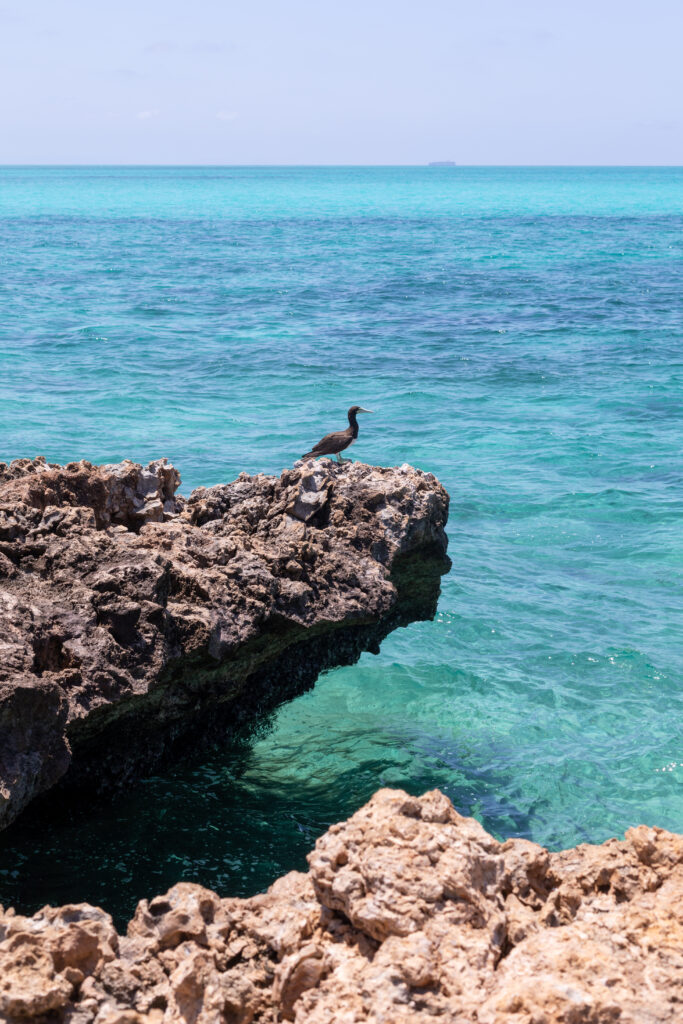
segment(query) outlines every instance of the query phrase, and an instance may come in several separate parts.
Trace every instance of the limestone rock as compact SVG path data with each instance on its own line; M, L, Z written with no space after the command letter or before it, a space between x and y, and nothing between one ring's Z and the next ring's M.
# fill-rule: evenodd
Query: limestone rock
M195 490L187 500L176 495L179 473L163 459L143 467L132 462L96 467L85 461L60 467L39 459L0 464L0 828L10 822L30 800L63 778L71 786L100 789L122 785L184 749L209 741L313 685L321 670L355 661L363 650L375 650L391 628L434 615L441 574L448 568L445 532L449 497L433 476L407 466L393 468L301 462L278 477L240 475L233 483Z
M301 1024L378 1024L439 1020L484 1024L673 1024L683 1019L683 837L645 826L629 830L625 838L553 854L526 840L495 841L475 820L462 817L438 790L415 799L400 791L382 790L347 822L328 829L309 857L309 874L289 873L263 894L249 899L224 899L190 882L176 885L164 896L141 902L124 938L117 936L106 913L86 905L41 911L29 919L0 909L0 1020L13 1024L27 1021L99 1024L243 1024L286 1020Z

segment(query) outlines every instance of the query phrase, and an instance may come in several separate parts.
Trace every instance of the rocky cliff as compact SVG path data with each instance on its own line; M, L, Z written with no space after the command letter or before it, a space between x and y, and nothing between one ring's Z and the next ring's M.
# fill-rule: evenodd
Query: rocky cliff
M448 568L445 532L449 497L433 476L407 466L389 469L327 461L298 463L279 477L242 475L230 484L198 489L185 499L177 495L179 473L164 460L143 467L130 462L97 468L85 462L53 467L40 458L0 465L0 828L10 822L32 798L56 784L100 789L122 784L181 751L191 750L313 685L321 670L355 661L363 650L374 650L391 628L434 615L441 574Z
M267 893L246 900L223 899L195 884L179 883L165 895L140 903L124 937L117 934L107 913L87 905L46 908L30 918L0 912L0 1019L13 1024L32 1019L49 1024L273 1024L281 1020L310 1024L396 1024L436 1019L473 1024L661 1024L683 1020L683 837L643 826L629 830L624 840L553 853L523 839L497 843L475 820L461 817L438 790L415 799L400 791L382 790L347 822L330 828L309 856L309 874L291 873L275 883Z

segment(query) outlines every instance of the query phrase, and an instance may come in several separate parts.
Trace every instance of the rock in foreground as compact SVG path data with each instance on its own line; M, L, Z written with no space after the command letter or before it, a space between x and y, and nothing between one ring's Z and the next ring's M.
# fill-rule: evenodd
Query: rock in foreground
M108 914L87 905L47 908L30 918L0 913L0 1018L13 1024L28 1020L89 1024L246 1024L287 1020L307 1024L393 1024L434 1019L481 1024L646 1024L683 1020L683 837L643 826L629 830L625 839L553 854L523 839L497 843L475 820L461 817L438 790L415 799L400 791L382 790L346 823L334 826L315 844L308 874L292 873L277 881L266 894L247 899L223 899L197 885L181 882L164 895L140 903L125 938L116 934Z
M62 779L73 787L107 789L149 771L162 760L193 749L310 687L323 669L354 662L364 650L374 650L391 629L434 614L442 574L448 567L445 532L449 496L433 476L407 466L392 469L308 461L276 477L241 475L234 483L195 490L187 500L175 494L180 475L164 459L145 468L133 463L96 467L86 462L51 467L41 458L0 465L0 828L10 822L30 800Z

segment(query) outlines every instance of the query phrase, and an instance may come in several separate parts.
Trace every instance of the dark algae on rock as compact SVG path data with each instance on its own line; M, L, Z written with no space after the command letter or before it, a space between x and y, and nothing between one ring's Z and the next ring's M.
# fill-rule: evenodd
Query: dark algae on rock
M39 458L0 466L0 827L9 824L33 798L56 785L102 792L149 772L158 765L252 720L313 685L321 670L354 662L364 650L374 651L389 630L434 615L441 576L446 570L448 495L434 476L406 465L396 468L300 462L277 477L241 474L233 483L195 490L187 499L176 494L180 474L163 459L143 467L132 462L96 467L84 461L60 467Z

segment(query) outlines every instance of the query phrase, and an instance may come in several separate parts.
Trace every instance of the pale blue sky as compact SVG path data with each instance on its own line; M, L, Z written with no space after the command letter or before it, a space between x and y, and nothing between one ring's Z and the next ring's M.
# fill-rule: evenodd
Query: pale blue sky
M411 4L395 0L239 0L118 0L114 3L79 0L0 0L0 163L312 163L419 164L446 158L466 164L683 164L683 59L683 0L544 0L415 0Z

